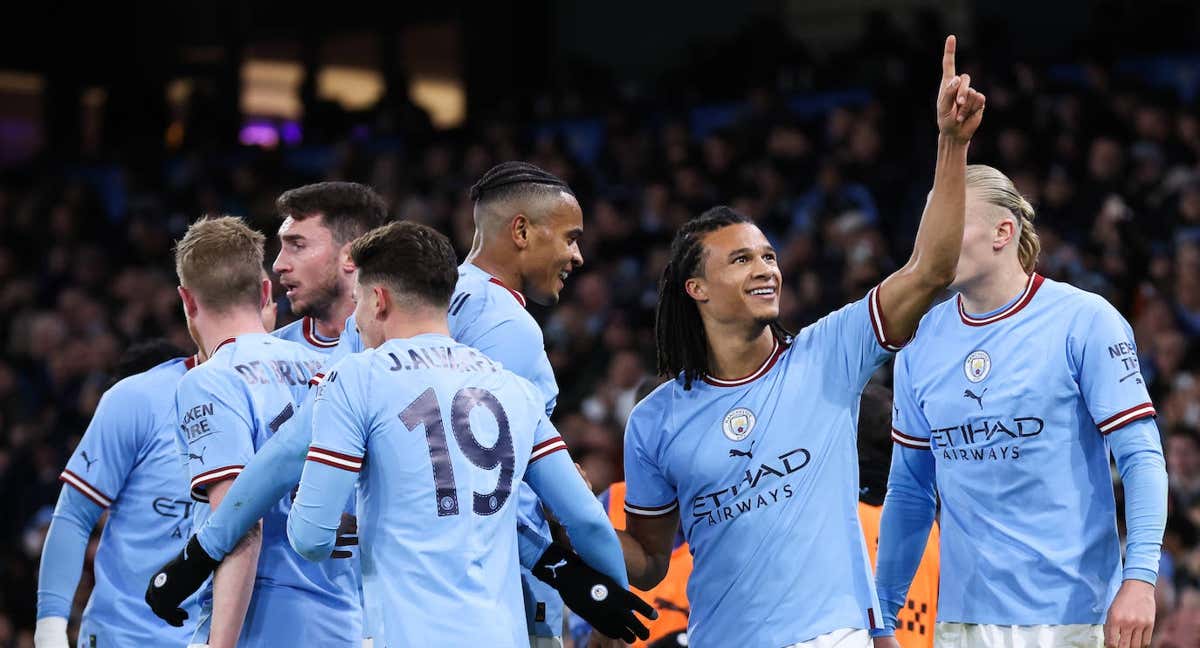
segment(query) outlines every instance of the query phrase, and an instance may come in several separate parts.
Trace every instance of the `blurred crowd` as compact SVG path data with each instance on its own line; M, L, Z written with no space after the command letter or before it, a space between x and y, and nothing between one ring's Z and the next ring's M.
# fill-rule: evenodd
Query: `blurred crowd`
M555 421L597 490L621 478L622 430L640 385L653 377L653 316L657 282L674 229L712 204L726 203L755 218L779 250L783 272L783 321L795 330L862 294L907 258L933 172L935 132L932 107L937 58L925 50L899 52L863 50L855 76L812 92L841 90L848 81L868 90L813 110L796 110L794 96L768 83L749 86L716 123L703 116L704 96L611 99L590 115L603 134L589 155L581 155L568 130L507 118L408 140L403 147L376 147L359 133L334 136L314 164L295 165L286 151L183 149L157 174L134 174L124 159L68 170L17 169L0 176L0 491L0 646L31 645L38 555L64 461L80 437L123 349L134 341L161 336L191 350L175 290L171 248L189 221L209 212L240 215L270 235L279 226L272 202L282 190L324 178L368 182L386 197L396 217L424 222L450 234L462 254L469 248L473 223L466 189L491 165L507 159L526 159L566 179L579 194L585 213L584 267L571 278L560 305L536 309L561 389ZM1070 67L1024 64L996 65L980 60L960 64L988 96L988 110L970 158L1004 170L1035 206L1043 247L1040 273L1104 294L1134 326L1143 373L1157 407L1170 476L1171 502L1160 577L1159 646L1200 646L1200 200L1200 113L1194 100L1124 75L1114 65L1083 61ZM292 319L285 296L279 295L280 325ZM875 378L889 384L890 367Z

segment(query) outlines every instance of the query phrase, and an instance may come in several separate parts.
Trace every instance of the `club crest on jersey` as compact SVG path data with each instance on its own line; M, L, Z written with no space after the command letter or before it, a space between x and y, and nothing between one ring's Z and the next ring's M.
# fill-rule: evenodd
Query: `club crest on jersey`
M980 350L976 350L968 355L964 364L964 372L968 380L973 383L978 383L986 379L990 372L992 365L990 357L986 351Z
M739 407L728 412L724 418L723 423L723 431L725 436L730 440L736 442L744 440L752 431L756 421L754 413L750 410L746 408Z

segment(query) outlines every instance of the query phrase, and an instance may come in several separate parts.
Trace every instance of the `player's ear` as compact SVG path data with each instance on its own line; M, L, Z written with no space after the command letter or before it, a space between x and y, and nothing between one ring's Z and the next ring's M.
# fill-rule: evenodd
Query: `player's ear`
M1016 233L1016 222L1011 218L1002 218L997 224L994 229L993 236L993 251L999 251L1015 239Z
M529 219L524 213L518 213L512 219L510 223L510 230L513 241L517 248L523 250L529 246L529 241L531 226Z
M191 291L180 285L181 286L176 287L184 307L185 315L189 318L194 318L198 312L197 303L195 297L191 292Z
M348 274L355 272L356 267L352 259L350 251L353 241L349 241L343 245L339 251L339 266L342 272Z
M702 278L695 277L685 280L684 289L688 296L698 302L707 302L709 298L706 284Z
M374 303L373 313L376 319L382 321L387 317L392 305L391 300L391 295L384 286L377 284L372 287L372 296Z
M260 301L259 310L265 309L272 299L272 284L270 279L264 272L261 280L260 291Z

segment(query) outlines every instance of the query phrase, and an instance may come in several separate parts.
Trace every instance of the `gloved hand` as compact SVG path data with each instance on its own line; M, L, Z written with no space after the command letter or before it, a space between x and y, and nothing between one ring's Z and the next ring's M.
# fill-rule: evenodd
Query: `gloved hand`
M188 614L180 607L183 601L196 591L214 571L220 562L208 556L196 537L192 535L182 551L172 560L155 573L146 590L145 599L155 614L172 626L181 627Z
M635 611L649 619L657 619L658 613L653 607L606 575L591 568L576 554L555 543L551 543L530 572L556 589L570 609L584 619L597 631L611 638L632 642L639 638L644 640L649 637L649 631L634 613Z

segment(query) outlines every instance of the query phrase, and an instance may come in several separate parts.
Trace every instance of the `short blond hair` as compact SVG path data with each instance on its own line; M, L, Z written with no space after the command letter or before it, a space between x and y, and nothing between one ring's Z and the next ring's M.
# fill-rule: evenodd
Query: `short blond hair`
M968 190L972 190L985 202L1005 209L1017 220L1018 230L1018 257L1022 267L1028 273L1034 272L1040 251L1040 239L1033 225L1035 215L1034 208L1019 192L1012 181L1000 171L987 165L974 164L967 166L965 179Z
M238 218L230 216L202 218L191 225L175 246L175 265L180 284L192 292L201 304L218 312L223 312L238 306L259 307L261 281L263 276L264 235L250 228Z

